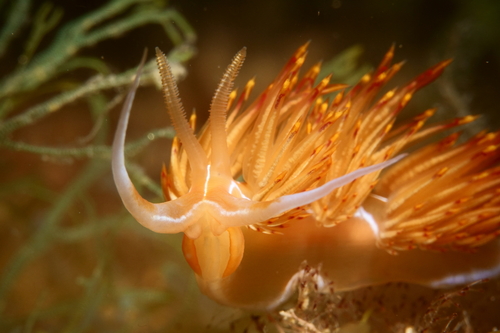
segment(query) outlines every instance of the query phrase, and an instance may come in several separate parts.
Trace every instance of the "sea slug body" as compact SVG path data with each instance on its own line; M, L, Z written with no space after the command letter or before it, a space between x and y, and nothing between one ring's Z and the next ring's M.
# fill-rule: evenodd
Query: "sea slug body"
M317 80L321 64L316 64L304 74L300 74L306 55L308 43L296 51L272 83L252 102L247 102L255 81L250 80L239 96L233 89L233 83L246 56L246 49L240 50L226 70L213 98L208 123L195 135L195 117L187 119L166 57L160 50L156 50L166 106L177 135L173 142L169 169L163 168L161 176L166 202L155 205L142 198L130 180L124 162L124 146L127 123L142 69L141 65L123 108L114 141L112 166L115 182L125 206L139 223L156 232L167 233L184 232L183 251L203 292L220 303L241 308L267 310L276 308L292 294L300 265L305 261L311 265L320 265L339 291L394 281L400 281L440 287L471 282L500 273L500 244L496 238L500 233L500 134L495 132L481 132L465 143L457 144L458 133L405 155L410 144L425 137L473 121L475 116L460 117L447 123L425 125L435 110L430 109L406 123L395 127L395 120L417 90L436 79L451 61L444 61L431 68L403 87L390 90L377 100L377 96L383 87L402 67L402 63L391 64L394 48L390 49L376 70L364 76L357 85L349 89L345 85L329 83L331 76Z

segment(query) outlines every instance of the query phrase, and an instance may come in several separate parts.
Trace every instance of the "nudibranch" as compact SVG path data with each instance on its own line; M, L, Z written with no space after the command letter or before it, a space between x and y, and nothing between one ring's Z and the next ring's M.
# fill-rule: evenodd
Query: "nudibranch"
M307 43L297 50L272 83L251 103L247 102L255 81L250 79L239 96L232 86L247 53L245 48L238 52L226 70L212 100L208 123L195 135L196 115L186 116L166 56L157 48L156 53L166 106L177 135L172 144L170 166L162 169L161 180L166 202L154 204L141 197L128 176L124 160L124 141L129 116L142 69L141 65L123 107L113 145L112 169L116 186L124 204L137 221L147 228L160 233L184 233L183 252L203 292L220 303L241 308L267 310L276 308L294 292L300 264L321 265L321 271L333 281L335 290L348 290L374 284L396 281L440 287L466 283L500 273L500 243L493 239L500 234L500 198L499 133L482 132L465 143L457 144L458 134L404 155L410 145L433 134L475 120L474 116L458 118L446 123L423 126L436 110L431 109L403 124L393 127L397 116L418 90L438 77L450 61L438 63L403 87L390 90L377 99L382 87L402 68L402 63L391 64L395 48L390 49L376 70L364 76L357 85L348 90L345 85L330 83L331 75L319 80L320 64L316 64L303 75L299 74L307 53Z

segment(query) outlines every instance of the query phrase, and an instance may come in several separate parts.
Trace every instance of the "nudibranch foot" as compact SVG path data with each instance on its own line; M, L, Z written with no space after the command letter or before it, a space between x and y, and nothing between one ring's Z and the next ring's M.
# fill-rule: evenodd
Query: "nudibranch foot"
M394 282L407 282L435 288L446 288L469 283L486 278L496 276L500 273L500 242L494 241L478 249L476 254L453 251L443 252L421 250L403 251L394 256L376 246L377 237L367 222L356 217L333 228L316 227L314 219L307 218L294 223L281 231L284 235L267 235L249 230L243 230L246 243L245 255L238 269L231 275L222 280L202 284L202 290L209 296L226 305L258 311L269 311L278 307L297 291L296 281L300 273L300 268L304 260L312 267L321 266L321 271L325 278L332 281L332 286L335 292L348 291L368 286Z

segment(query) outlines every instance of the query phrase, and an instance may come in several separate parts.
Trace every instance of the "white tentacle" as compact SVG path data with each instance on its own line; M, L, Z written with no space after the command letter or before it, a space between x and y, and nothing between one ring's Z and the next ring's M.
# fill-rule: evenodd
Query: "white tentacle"
M129 117L136 91L139 85L141 75L146 57L146 52L145 52L140 64L134 81L130 89L123 107L121 113L114 139L112 150L112 167L113 177L120 196L125 206L138 222L150 230L161 233L176 233L185 231L187 227L196 222L200 213L198 207L195 206L186 214L184 207L192 206L192 202L197 199L189 195L183 197L175 200L159 204L154 204L144 199L137 191L130 178L125 166L124 146L126 133Z

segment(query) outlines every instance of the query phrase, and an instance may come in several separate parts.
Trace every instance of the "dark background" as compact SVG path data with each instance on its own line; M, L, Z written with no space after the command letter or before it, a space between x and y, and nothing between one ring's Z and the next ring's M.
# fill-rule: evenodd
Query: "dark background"
M497 105L495 99L499 91L500 65L500 2L483 0L478 1L454 0L407 0L403 1L381 0L319 0L297 1L278 0L232 1L173 1L168 4L184 15L194 28L198 36L197 45L199 54L188 63L189 77L179 86L187 109L196 108L200 113L208 109L212 94L223 71L234 54L243 46L248 47L247 59L239 78L240 85L257 75L257 91L269 82L296 48L307 41L311 40L309 64L321 59L328 60L346 48L355 44L361 45L365 51L362 61L375 66L393 42L397 46L396 61L407 60L405 68L395 82L400 85L437 62L449 58L454 58L454 62L446 72L459 99L449 102L450 96L435 97L429 102L444 104L443 108L452 113L482 113L496 119ZM171 45L159 27L145 27L136 30L115 41L107 41L87 52L104 57L119 69L128 68L137 63L145 46L152 50L157 46L167 51ZM60 0L55 2L66 10L65 21L99 6L102 1Z

